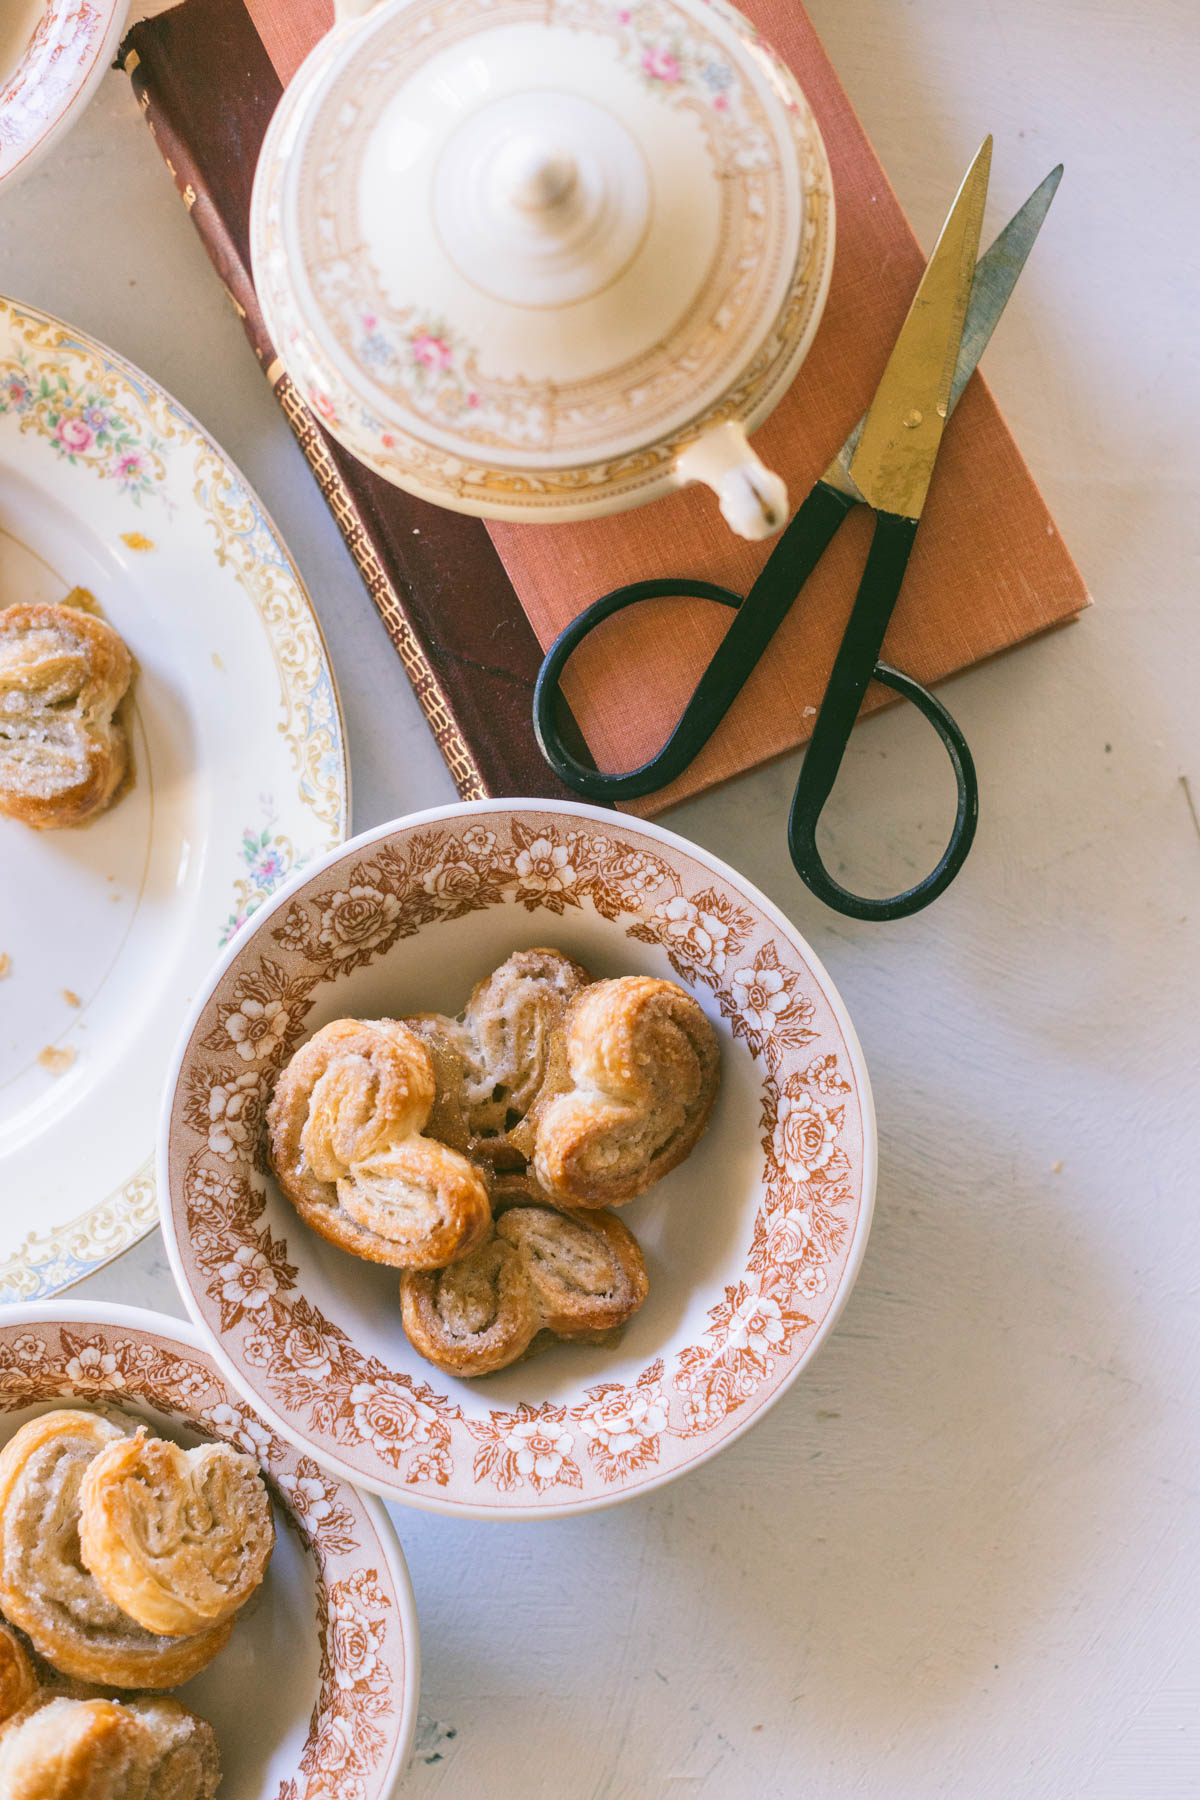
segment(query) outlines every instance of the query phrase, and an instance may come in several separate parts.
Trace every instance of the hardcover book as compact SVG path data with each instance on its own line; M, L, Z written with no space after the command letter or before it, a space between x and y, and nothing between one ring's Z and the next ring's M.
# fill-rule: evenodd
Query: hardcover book
M416 500L368 470L323 431L283 371L256 304L248 248L250 199L257 154L284 85L332 21L332 0L187 0L130 30L120 52L158 146L363 576L462 797L565 793L541 759L530 727L532 691L543 649L583 606L626 581L677 574L746 592L772 546L735 539L707 490L686 489L636 511L564 526L487 523ZM1075 616L1089 602L1086 589L983 379L976 373L955 412L885 650L885 658L929 684ZM819 122L833 170L837 223L833 280L820 331L794 385L754 440L765 461L784 475L797 505L870 399L923 268L921 250L805 13L795 0L743 0L742 10L796 72ZM839 534L718 732L680 781L628 809L649 814L806 741L846 621L869 538L871 519L862 508ZM599 767L622 770L644 761L664 741L729 618L725 609L670 598L612 620L574 657L564 684L582 742ZM887 690L870 688L864 711L888 702Z

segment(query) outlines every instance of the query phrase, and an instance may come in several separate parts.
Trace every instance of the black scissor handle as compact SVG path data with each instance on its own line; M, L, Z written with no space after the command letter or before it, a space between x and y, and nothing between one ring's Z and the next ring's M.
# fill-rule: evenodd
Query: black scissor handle
M793 799L788 828L789 848L795 868L815 896L846 916L873 921L886 921L910 916L934 901L954 879L971 848L978 822L978 784L973 758L959 726L938 698L913 679L887 664L876 662L872 678L911 701L936 730L946 748L955 776L958 796L956 818L948 846L934 869L921 881L896 896L880 899L855 895L829 875L816 848L816 827L829 793L808 795L801 780Z
M533 702L534 731L541 753L560 780L593 801L611 801L639 798L669 784L689 765L711 732L692 732L686 711L663 748L645 764L628 772L604 772L584 764L566 747L554 716L561 675L568 660L583 639L608 618L644 600L675 597L715 601L736 610L743 605L742 596L723 587L706 582L660 578L629 584L613 591L588 606L555 640L543 660L535 686Z
M561 781L594 800L613 801L638 798L668 785L681 775L712 736L741 691L774 634L856 499L819 479L776 544L745 599L723 586L697 580L649 579L622 587L591 604L561 633L547 653L534 690L534 726L539 748ZM733 609L735 615L701 676L695 690L660 751L639 768L626 772L600 772L579 761L565 745L554 714L560 678L569 656L590 632L616 613L644 600L673 597L711 600Z

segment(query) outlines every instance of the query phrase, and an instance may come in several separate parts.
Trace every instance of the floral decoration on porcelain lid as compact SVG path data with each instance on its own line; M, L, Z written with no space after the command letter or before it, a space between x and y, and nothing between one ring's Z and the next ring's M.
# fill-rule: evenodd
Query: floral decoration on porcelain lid
M832 193L821 139L796 83L731 9L695 0L390 0L339 24L303 66L268 135L254 197L253 252L267 323L291 376L339 438L396 482L459 509L514 517L577 516L631 504L690 478L675 467L680 451L723 420L753 429L785 390L815 330L828 281L832 239ZM781 517L785 496L757 497Z

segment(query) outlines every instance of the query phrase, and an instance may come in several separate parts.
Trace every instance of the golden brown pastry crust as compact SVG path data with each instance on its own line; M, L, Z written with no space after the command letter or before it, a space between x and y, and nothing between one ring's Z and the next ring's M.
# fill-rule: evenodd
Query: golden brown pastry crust
M38 1678L29 1655L14 1631L0 1620L0 1723L11 1717L29 1702L38 1691Z
M457 1022L433 1013L409 1015L401 1022L421 1039L429 1053L434 1079L434 1099L425 1128L426 1135L463 1154L469 1154L472 1146L472 1132L465 1091L467 1079L461 1030Z
M538 1121L533 1163L537 1178L555 1202L570 1207L621 1205L635 1198L689 1155L706 1126L719 1088L719 1054L715 1033L697 1002L675 983L651 977L633 976L592 983L572 1004L566 1025L566 1055L572 1087L549 1102Z
M174 1699L144 1697L126 1703L150 1736L151 1754L147 1800L213 1800L221 1781L221 1760L215 1732L209 1722L193 1713Z
M496 1222L497 1234L518 1251L544 1328L559 1338L588 1340L604 1336L628 1321L646 1298L650 1286L642 1251L632 1233L614 1214L598 1209L587 1212L569 1212L536 1205L508 1208Z
M148 1734L135 1715L118 1702L101 1699L79 1700L55 1698L32 1702L0 1731L0 1791L7 1800L149 1800Z
M187 1636L232 1619L261 1582L274 1544L274 1525L266 1489L255 1463L223 1443L209 1443L187 1450L142 1431L109 1444L87 1466L80 1491L80 1545L84 1564L109 1599L138 1624L159 1635Z
M494 1237L462 1262L439 1272L405 1271L401 1281L402 1318L407 1335L417 1352L446 1372L465 1377L481 1376L511 1364L537 1347L539 1339L597 1340L627 1322L650 1291L644 1259L635 1238L615 1216L602 1212L568 1212L545 1203L530 1176L516 1175L498 1179L492 1193L497 1212Z
M111 802L128 766L128 739L116 711L132 680L132 661L124 642L105 621L69 602L91 597L76 589L66 605L17 604L0 612L0 811L39 829L84 825Z
M496 1234L461 1261L442 1271L405 1271L401 1278L402 1319L406 1335L419 1354L446 1372L466 1377L483 1375L509 1365L524 1355L537 1335L541 1322L518 1250Z
M114 1424L96 1414L61 1408L21 1426L0 1454L0 1610L30 1638L35 1650L65 1675L118 1688L162 1689L180 1684L199 1672L226 1643L232 1626L228 1623L188 1636L161 1636L146 1631L112 1602L82 1563L79 1539L79 1490L87 1467L96 1455L127 1435Z
M325 1238L362 1258L396 1267L439 1267L468 1254L489 1233L490 1215L486 1184L466 1156L424 1134L435 1102L434 1066L428 1046L408 1026L393 1020L363 1021L343 1019L327 1024L296 1052L278 1078L268 1111L268 1153L281 1189L304 1221Z
M540 947L516 952L476 986L462 1015L456 1019L433 1013L414 1015L405 1021L434 1048L438 1095L431 1133L457 1144L464 1130L471 1153L501 1166L520 1166L532 1153L539 1118L551 1099L569 1085L564 1042L564 1024L570 1004L592 979L582 966L555 949Z
M220 1759L212 1727L175 1701L163 1699L117 1701L105 1698L71 1698L41 1693L0 1730L0 1794L7 1800L213 1800L220 1780Z

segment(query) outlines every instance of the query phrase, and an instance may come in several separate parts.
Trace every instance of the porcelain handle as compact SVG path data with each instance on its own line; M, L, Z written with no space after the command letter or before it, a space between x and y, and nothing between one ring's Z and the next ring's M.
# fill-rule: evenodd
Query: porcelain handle
M760 540L775 535L788 520L788 497L786 483L764 465L750 446L742 424L730 420L707 431L676 458L676 472L682 483L698 481L708 484L717 495L722 516L736 533L747 539Z

